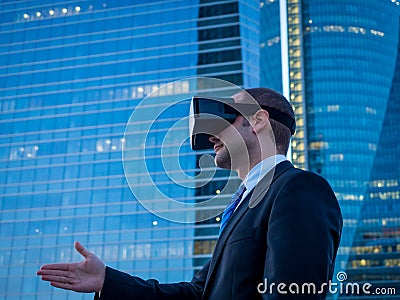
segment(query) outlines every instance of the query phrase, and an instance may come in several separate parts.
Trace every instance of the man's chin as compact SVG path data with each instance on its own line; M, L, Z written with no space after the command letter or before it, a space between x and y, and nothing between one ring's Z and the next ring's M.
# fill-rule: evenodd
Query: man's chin
M231 162L229 156L228 158L222 157L217 154L216 155L214 161L216 166L220 168L227 169L231 169Z

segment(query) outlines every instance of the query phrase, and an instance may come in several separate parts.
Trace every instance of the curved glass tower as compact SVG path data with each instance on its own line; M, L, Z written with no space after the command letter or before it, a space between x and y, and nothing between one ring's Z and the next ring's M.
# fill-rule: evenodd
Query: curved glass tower
M398 144L400 126L398 120L399 95L398 90L400 69L398 64L400 3L394 0L382 1L349 1L289 0L280 2L281 22L286 22L287 32L281 34L282 44L286 43L288 50L281 56L283 66L287 65L289 96L296 113L299 128L292 142L293 161L295 165L319 173L330 182L340 202L344 219L342 241L337 260L336 271L346 271L349 281L370 281L375 285L398 286L400 270L400 215L399 198L400 172ZM275 11L278 5L277 1L266 1L262 9ZM261 52L261 60L276 59Z

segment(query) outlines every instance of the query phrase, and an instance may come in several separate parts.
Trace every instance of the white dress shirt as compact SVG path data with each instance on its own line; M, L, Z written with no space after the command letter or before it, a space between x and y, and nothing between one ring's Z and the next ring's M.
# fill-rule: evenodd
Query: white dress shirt
M251 169L243 181L244 186L245 185L246 189L239 204L237 205L236 209L242 202L246 197L254 188L261 179L278 164L288 159L284 155L280 154L277 155L271 156L261 161Z

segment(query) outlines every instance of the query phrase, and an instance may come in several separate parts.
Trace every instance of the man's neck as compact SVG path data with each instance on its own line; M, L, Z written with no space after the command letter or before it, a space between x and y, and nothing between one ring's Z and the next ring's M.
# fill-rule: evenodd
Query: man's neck
M250 164L241 168L237 168L236 170L240 179L243 181L246 177L250 171L252 169L258 164L262 161L270 157L277 155L279 155L279 153L273 153L275 154L266 155L263 157L256 159L250 159Z

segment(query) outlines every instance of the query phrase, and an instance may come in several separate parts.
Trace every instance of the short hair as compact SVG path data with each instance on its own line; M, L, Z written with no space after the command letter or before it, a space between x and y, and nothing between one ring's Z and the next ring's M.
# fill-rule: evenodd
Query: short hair
M292 107L288 100L281 94L271 89L265 88L253 88L249 89L244 90L261 105L265 105L279 110L287 114L295 120L294 112ZM277 153L281 154L286 155L288 150L291 136L292 135L290 129L281 123L270 118L269 120L271 125L271 128L275 138L276 147Z

